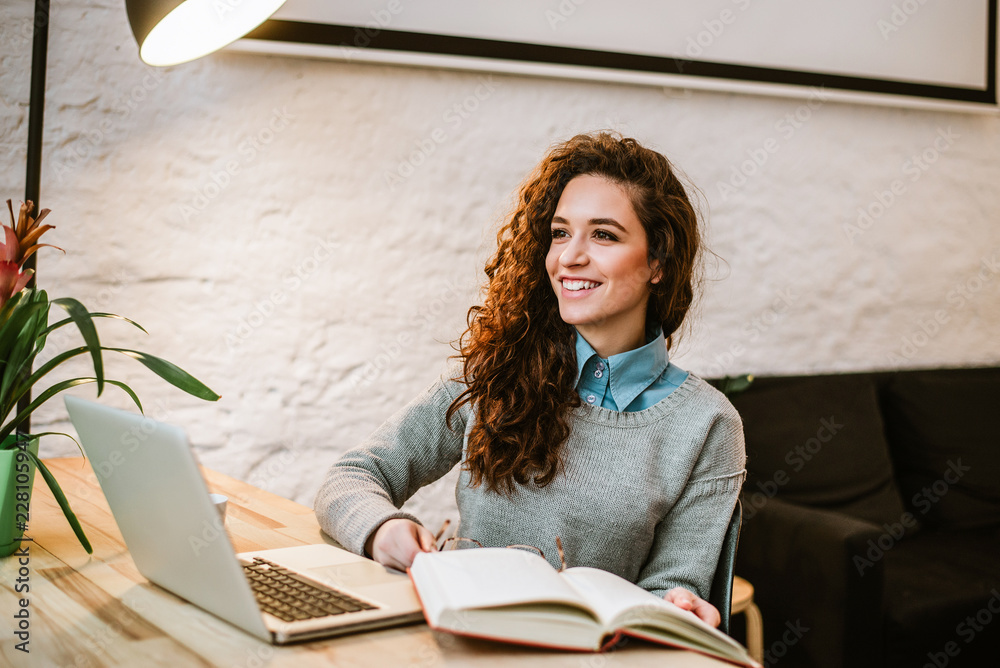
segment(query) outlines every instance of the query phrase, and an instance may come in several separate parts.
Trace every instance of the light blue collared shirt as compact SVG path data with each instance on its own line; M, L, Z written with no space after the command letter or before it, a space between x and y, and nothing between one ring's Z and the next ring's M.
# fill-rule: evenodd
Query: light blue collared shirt
M635 412L651 407L669 395L687 379L688 372L669 362L663 330L658 328L655 337L642 347L602 359L579 332L576 337L576 353L578 370L577 390L584 403L618 411L622 405L625 412Z

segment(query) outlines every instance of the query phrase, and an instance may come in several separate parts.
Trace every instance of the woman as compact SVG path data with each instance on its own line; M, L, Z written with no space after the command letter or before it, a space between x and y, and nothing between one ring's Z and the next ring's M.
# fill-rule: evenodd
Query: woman
M560 536L568 566L591 566L611 571L717 625L720 614L706 600L725 532L745 473L741 419L726 399L702 380L670 364L667 355L693 299L700 244L697 216L666 158L630 139L603 134L578 136L552 149L522 188L517 209L498 234L498 249L485 268L488 279L485 304L469 309L469 325L459 344L461 365L440 379L332 467L314 505L322 528L347 548L390 566L406 569L417 552L435 550L434 535L399 507L420 488L463 463L456 494L460 516L460 536L475 539L486 546L534 545L558 566L555 538Z

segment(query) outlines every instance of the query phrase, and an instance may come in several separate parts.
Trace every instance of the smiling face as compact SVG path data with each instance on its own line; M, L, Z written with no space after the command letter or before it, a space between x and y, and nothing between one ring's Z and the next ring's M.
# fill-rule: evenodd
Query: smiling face
M650 266L646 233L633 208L627 192L620 186L601 176L585 174L573 178L566 186L558 202L551 224L552 239L546 258L546 270L558 300L561 318L576 329L602 357L608 357L645 344L645 320L650 282L658 282L655 268Z

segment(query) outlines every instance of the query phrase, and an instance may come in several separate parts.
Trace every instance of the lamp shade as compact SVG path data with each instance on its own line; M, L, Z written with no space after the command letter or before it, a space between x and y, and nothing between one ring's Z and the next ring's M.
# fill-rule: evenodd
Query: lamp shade
M138 45L140 58L152 66L167 66L186 62L208 54L238 39L260 25L283 4L286 0L126 0L127 15Z

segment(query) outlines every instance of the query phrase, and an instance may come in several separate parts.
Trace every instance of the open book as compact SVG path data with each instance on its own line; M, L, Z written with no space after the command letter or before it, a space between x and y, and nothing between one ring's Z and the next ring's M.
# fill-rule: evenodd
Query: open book
M521 549L481 548L417 554L409 571L429 625L438 630L510 642L597 652L614 644L624 634L675 647L688 649L743 666L759 666L739 643L686 611L609 572L587 567L574 567L559 573L541 556Z

